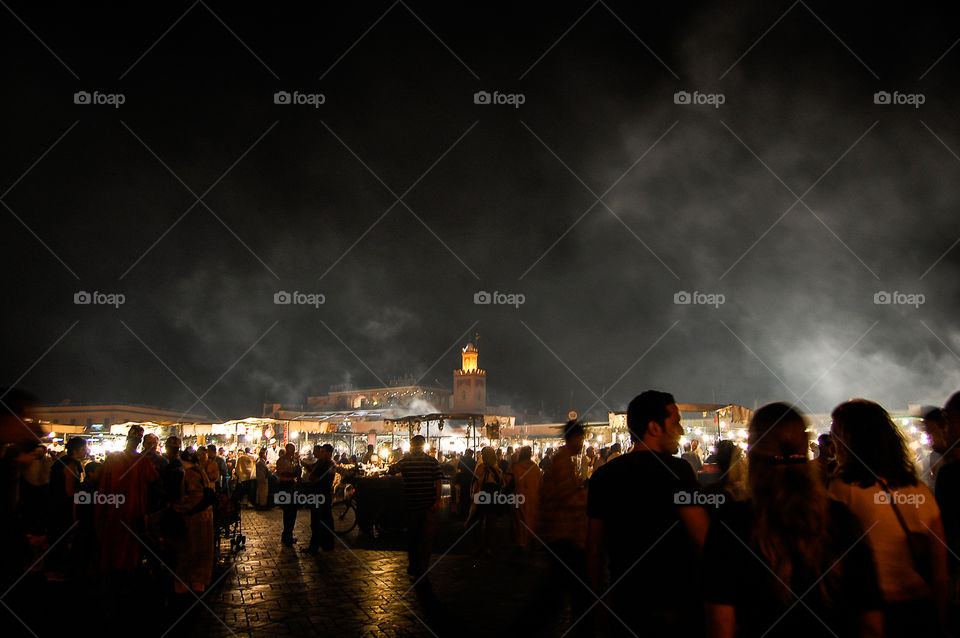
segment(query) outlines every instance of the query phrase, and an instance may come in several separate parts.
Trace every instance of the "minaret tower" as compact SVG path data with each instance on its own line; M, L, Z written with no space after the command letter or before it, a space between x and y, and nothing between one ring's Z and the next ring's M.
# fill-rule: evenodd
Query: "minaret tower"
M467 344L462 350L462 368L453 372L453 412L475 412L484 413L486 406L486 372L478 367L478 355L479 334L474 334L474 342Z

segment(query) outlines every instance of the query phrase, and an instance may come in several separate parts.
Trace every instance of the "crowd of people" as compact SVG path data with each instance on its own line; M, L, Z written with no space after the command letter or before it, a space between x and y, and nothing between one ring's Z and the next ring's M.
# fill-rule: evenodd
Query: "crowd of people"
M248 500L250 507L282 509L281 544L294 547L297 510L309 507L311 538L300 550L311 555L336 549L331 508L336 484L368 463L403 478L410 577L419 594L434 595L428 572L437 518L448 503L448 520L458 514L479 558L501 551L505 526L517 558L542 548L553 569L543 591L569 608L576 635L732 636L946 636L956 629L960 558L960 392L923 414L931 451L919 465L885 408L864 398L848 401L833 409L831 431L811 443L806 417L789 404L773 403L760 408L750 421L747 447L719 440L708 461L720 467L719 478L708 485L700 483L704 461L696 448L680 446L685 433L674 397L660 391L646 391L630 402L626 416L633 447L585 448L585 426L573 420L562 427L563 445L537 456L530 446L502 449L488 446L458 454L429 453L423 436L412 437L408 454L393 451L382 460L371 447L357 458L320 444L302 458L294 444L228 453L214 445L184 448L175 435L163 441L131 425L124 450L91 461L84 438L70 438L56 459L44 451L36 424L28 419L30 396L12 390L4 400L10 411L0 426L4 557L1 585L5 591L32 568L49 580L99 584L121 604L144 565L166 566L169 574L157 573L170 598L204 592L213 580L217 502Z

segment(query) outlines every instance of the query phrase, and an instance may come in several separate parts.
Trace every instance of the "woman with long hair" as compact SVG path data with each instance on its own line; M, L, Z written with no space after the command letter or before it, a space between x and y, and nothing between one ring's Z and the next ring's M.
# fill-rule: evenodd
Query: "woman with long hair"
M948 591L947 559L942 520L938 506L930 489L920 480L903 436L883 407L872 401L857 398L840 405L833 410L832 434L835 440L838 465L837 477L830 485L830 495L847 505L857 517L865 530L877 569L879 585L883 596L886 635L891 637L920 635L933 636L945 632Z
M748 458L748 500L731 503L710 527L705 550L706 572L724 580L720 584L712 583L705 589L709 635L716 638L738 636L850 636L881 635L882 629L879 592L872 559L858 521L846 506L830 499L812 464L808 462L808 440L805 417L789 405L774 402L758 410L750 424Z

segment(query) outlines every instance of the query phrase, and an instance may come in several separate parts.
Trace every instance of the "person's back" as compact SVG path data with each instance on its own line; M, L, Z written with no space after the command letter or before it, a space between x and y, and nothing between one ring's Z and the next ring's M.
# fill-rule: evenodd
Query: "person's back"
M246 453L239 455L237 462L237 480L242 483L254 479L256 470L256 457Z
M435 482L442 479L442 472L439 462L433 457L420 450L413 450L388 469L391 474L397 473L403 477L405 505L408 510L428 510L433 506L436 500Z
M738 636L746 638L773 637L823 636L854 637L862 633L850 630L861 614L872 610L879 612L882 600L869 547L864 541L862 528L857 519L844 504L828 499L828 512L825 520L829 533L824 536L825 542L818 547L822 568L800 561L796 562L791 577L783 584L773 572L774 568L751 542L759 521L754 502L749 500L729 503L722 509L717 523L711 527L704 552L704 591L709 605L729 605L735 609L735 621L739 628ZM795 604L798 596L803 596L803 604ZM718 633L708 635L729 636L733 633ZM708 612L708 629L712 623Z
M881 598L872 556L859 521L844 504L829 498L813 464L809 463L805 417L786 404L769 404L756 412L749 428L749 500L729 503L709 530L705 548L703 591L707 605L707 626L712 637L723 638L737 636L843 636L876 635L882 629Z
M591 477L588 514L591 518L603 520L604 544L608 556L615 557L610 563L611 582L625 577L613 593L639 597L643 604L675 606L676 591L688 591L694 584L695 559L698 549L683 527L677 511L678 504L692 504L699 486L689 464L669 454L645 450L637 450L618 457L599 468Z
M872 551L884 600L887 635L893 637L937 633L936 599L947 599L946 549L942 545L943 529L939 508L929 488L919 480L904 438L883 407L871 401L856 399L840 405L832 412L833 434L837 441L838 472L830 484L831 496L849 506L867 533L867 541ZM924 538L931 551L920 558L908 538L908 534L915 538Z
M960 571L960 498L960 391L950 397L943 409L945 443L949 445L935 479L935 496L941 511L947 545L950 549L950 563L955 574Z
M543 480L540 491L540 510L539 527L543 541L549 543L563 541L582 551L586 542L587 491L582 484L577 472L575 457L580 450L565 444L555 453L543 474Z

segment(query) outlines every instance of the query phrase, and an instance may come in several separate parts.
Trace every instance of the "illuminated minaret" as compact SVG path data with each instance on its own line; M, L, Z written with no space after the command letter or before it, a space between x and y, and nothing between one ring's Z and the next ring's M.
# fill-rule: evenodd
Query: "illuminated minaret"
M453 411L458 412L484 412L486 407L486 372L478 367L478 349L474 343L468 343L462 350L462 368L453 372ZM475 334L474 342L479 343L479 335Z

